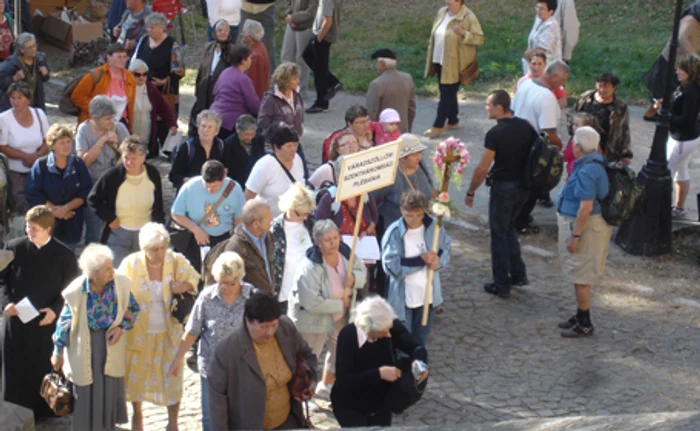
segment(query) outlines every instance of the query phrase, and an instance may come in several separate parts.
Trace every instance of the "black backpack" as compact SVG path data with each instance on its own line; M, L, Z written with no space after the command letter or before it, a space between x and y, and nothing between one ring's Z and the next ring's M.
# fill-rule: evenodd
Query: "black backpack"
M534 136L533 140L533 144L528 155L525 168L525 187L548 192L557 186L562 176L563 170L563 159L562 155L557 147L549 141L548 136L544 133L538 133L533 129Z
M620 162L614 162L606 163L598 160L592 161L595 162L603 166L608 177L609 191L607 196L603 199L599 201L602 208L602 215L606 222L613 226L617 226L639 213L644 206L646 199L646 187L637 181L635 172L627 166Z

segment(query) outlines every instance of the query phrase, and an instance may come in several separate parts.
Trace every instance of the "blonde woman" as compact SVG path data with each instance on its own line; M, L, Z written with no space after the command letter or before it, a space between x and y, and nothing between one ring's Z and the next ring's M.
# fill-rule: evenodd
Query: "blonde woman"
M199 279L199 275L183 255L168 249L169 239L168 232L162 224L150 222L142 227L139 233L139 241L140 251L127 256L120 265L120 271L131 279L131 291L141 310L141 315L127 336L126 371L126 399L133 405L132 430L143 430L142 402L148 402L161 406L167 406L168 416L168 431L178 430L179 405L182 394L182 370L175 376L168 376L168 367L175 357L182 333L182 325L169 313L171 301L174 294L187 294L196 295L196 289Z

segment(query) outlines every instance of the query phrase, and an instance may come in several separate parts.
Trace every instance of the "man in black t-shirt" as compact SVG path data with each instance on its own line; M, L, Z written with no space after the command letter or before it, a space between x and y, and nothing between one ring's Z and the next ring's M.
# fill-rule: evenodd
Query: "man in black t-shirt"
M526 120L514 117L510 109L510 96L503 90L496 90L489 95L486 101L486 108L489 119L495 119L498 123L486 135L484 153L473 175L464 203L469 207L473 207L474 193L488 175L490 179L491 195L489 206L489 224L491 235L491 247L493 282L485 285L484 290L489 293L504 298L509 297L511 285L529 285L525 264L522 259L518 237L514 222L520 210L528 198L528 190L523 187L527 158L533 143L535 131Z

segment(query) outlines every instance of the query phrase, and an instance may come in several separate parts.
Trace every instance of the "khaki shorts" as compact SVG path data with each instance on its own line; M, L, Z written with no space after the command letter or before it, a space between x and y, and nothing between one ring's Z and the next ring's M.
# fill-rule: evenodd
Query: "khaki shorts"
M590 216L581 234L576 253L572 255L567 249L567 242L571 237L576 218L558 215L558 245L562 276L567 283L583 285L593 285L604 272L612 232L612 228L603 218L600 214Z

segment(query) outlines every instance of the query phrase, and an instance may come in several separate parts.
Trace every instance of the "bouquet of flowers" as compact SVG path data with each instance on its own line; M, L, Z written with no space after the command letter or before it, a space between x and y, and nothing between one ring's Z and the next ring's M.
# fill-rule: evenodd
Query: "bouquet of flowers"
M438 223L440 224L442 217L450 218L454 210L449 194L447 190L449 185L450 180L460 188L462 176L470 159L470 155L465 144L458 139L451 137L442 142L437 146L433 160L436 177L442 179L439 196L431 202L431 211L438 219Z

